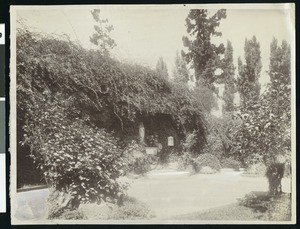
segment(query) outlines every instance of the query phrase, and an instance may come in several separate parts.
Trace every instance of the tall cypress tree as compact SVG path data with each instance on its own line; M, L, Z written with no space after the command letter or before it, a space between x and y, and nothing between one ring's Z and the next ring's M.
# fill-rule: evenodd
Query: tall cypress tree
M291 113L291 108L290 104L291 98L291 52L290 47L287 42L283 39L281 46L278 46L276 38L274 38L270 46L270 59L269 72L270 80L268 98L271 102L272 106L270 108L274 117L278 117L282 122L286 122L286 124L290 125Z
M189 71L187 67L187 63L186 62L178 52L177 50L176 54L175 63L175 67L173 71L173 74L174 80L176 83L187 84L190 78Z
M159 72L157 73L163 77L163 78L168 79L169 75L168 74L167 64L165 62L162 57L159 57L159 58L156 65L156 71Z
M260 94L260 86L259 79L262 67L260 45L255 36L249 40L246 39L244 48L245 54L245 59L246 63L244 64L239 56L238 63L238 70L239 76L237 80L237 88L240 95L240 104L242 109L251 106L252 102L257 100Z
M234 111L235 110L234 101L234 93L236 92L235 81L234 74L235 76L235 68L233 62L233 49L232 45L230 41L227 41L227 44L223 61L223 68L222 79L224 83L224 90L223 97L224 103L222 109L223 113L228 112Z

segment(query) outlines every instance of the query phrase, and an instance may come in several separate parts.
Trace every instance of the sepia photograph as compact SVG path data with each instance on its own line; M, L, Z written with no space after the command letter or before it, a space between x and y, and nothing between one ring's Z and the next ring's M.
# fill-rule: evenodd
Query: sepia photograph
M291 3L272 4L99 5L11 6L10 11L11 52L10 67L10 149L11 162L10 181L11 221L12 225L45 224L290 224L296 223L296 166L295 83L295 5Z

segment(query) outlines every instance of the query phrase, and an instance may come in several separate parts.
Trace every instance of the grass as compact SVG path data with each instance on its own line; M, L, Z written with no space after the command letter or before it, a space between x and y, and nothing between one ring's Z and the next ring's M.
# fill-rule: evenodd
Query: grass
M242 206L241 206L236 203L232 204L231 204L220 207L210 209L199 212L177 216L173 219L178 220L229 220L238 221L253 220L257 220L262 218L262 214L254 212L252 209Z
M287 221L291 220L291 201L290 194L284 193L270 201L269 209L265 212L256 211L251 208L239 205L238 203L235 203L223 206L189 214L181 215L174 217L175 220L220 220L243 221Z
M127 196L124 200L123 206L118 206L114 204L107 203L95 204L84 204L80 206L79 212L74 212L77 214L72 214L72 216L76 216L82 214L84 218L91 220L148 220L156 216L154 214L151 210L148 205L140 201L135 198L129 197Z
M269 220L274 221L286 221L291 220L291 198L290 194L286 193L283 193L283 194L275 198L270 207L271 211L269 211Z

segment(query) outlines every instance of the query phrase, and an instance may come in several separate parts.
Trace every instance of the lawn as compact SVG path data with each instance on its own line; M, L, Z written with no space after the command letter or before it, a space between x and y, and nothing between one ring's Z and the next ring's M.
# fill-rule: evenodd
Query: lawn
M291 220L291 201L290 194L285 193L271 201L270 207L266 212L262 212L256 211L248 207L241 206L237 203L230 204L219 207L213 208L208 210L187 214L179 215L174 217L174 220L216 220L216 221L220 220L241 221L255 221L259 220L272 221L286 221Z
M144 177L133 181L129 190L128 194L148 204L155 214L157 219L162 220L169 220L179 215L190 214L233 204L237 202L237 198L241 198L251 191L257 191L266 192L268 189L268 183L266 177L251 177L243 176L241 172L224 172L213 174L201 174L191 175L181 172L165 169L167 170L155 170L149 173ZM289 192L289 180L284 178L282 182L284 192Z
M126 178L131 184L128 194L147 205L153 212L156 220L172 220L176 219L187 220L260 220L266 220L266 215L254 212L250 209L237 204L237 198L241 198L251 191L267 192L268 188L268 183L266 177L251 177L243 176L241 172L223 172L215 174L199 174L191 175L186 172L180 172L170 169L160 169L151 171L143 177L137 179L131 178ZM18 207L16 217L21 220L30 219L43 219L47 211L45 201L47 197L48 193L47 189L23 192L17 193ZM290 209L286 206L290 206L289 194L281 196L283 197L274 201L273 210L268 216L273 220L286 220L290 214ZM290 180L284 178L282 182L284 192L290 192L289 188Z

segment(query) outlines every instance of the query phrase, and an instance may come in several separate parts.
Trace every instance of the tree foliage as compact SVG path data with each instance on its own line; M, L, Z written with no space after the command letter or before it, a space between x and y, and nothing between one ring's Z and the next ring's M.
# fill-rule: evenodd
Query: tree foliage
M110 37L110 32L114 29L113 26L108 24L108 19L101 19L100 15L100 11L99 9L95 9L91 11L92 16L96 23L96 25L94 25L94 30L95 30L93 34L90 38L90 40L94 45L98 46L100 51L105 55L109 55L109 51L116 46L116 44L115 40Z
M181 55L177 52L176 51L175 63L175 67L173 71L174 82L182 84L187 84L190 78L189 71L187 67L187 63L186 62Z
M193 93L199 101L201 104L203 108L203 112L204 110L206 114L210 113L212 109L217 107L218 106L216 97L214 93L211 89L207 87L202 85L198 85L193 89Z
M243 64L241 58L238 59L238 68L239 76L237 80L237 88L239 92L241 108L248 106L251 106L251 103L257 100L260 94L260 84L258 81L262 67L261 58L260 45L255 36L250 40L245 39L245 44L244 48L245 54L245 64Z
M280 48L277 45L277 41L274 39L271 45L270 68L269 74L271 79L264 93L255 101L253 101L251 106L244 110L241 114L243 121L240 137L237 141L242 144L241 149L245 158L250 158L263 161L267 165L274 163L279 155L285 156L288 160L290 156L291 144L291 135L290 131L291 127L291 118L290 101L291 93L290 80L291 76L290 69L291 65L290 64L291 58L289 45L284 40Z
M160 57L159 58L156 65L156 70L159 75L165 79L168 80L169 77L167 65L163 59L164 58Z
M222 81L224 84L224 89L223 96L224 104L222 108L223 113L227 112L231 112L235 110L234 99L235 94L236 90L235 81L236 81L234 77L235 75L235 68L233 62L233 49L232 45L230 41L227 41L227 46L226 46L222 69L223 70L222 77Z
M183 42L184 46L188 48L188 52L183 54L187 62L187 63L191 63L195 71L195 79L198 84L203 84L204 86L213 87L213 83L216 79L214 74L215 70L219 67L220 63L220 55L224 53L224 46L225 45L221 44L217 46L210 41L213 36L222 36L221 32L217 31L218 26L220 25L220 21L226 17L226 10L224 9L219 10L215 13L210 16L210 11L203 9L191 9L186 19L186 23L187 31L191 38L183 37Z

